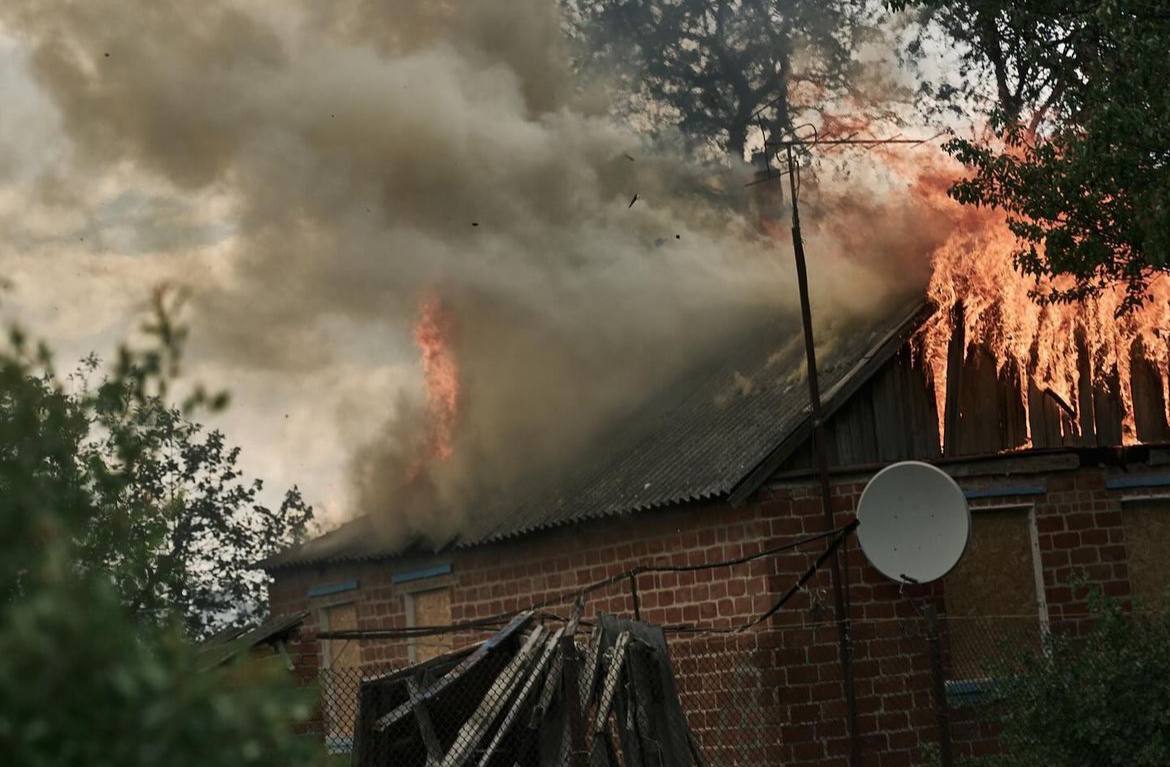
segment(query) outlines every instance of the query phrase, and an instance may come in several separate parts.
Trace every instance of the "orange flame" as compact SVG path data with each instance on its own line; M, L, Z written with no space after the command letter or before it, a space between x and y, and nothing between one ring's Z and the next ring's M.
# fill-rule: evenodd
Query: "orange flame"
M455 318L436 293L426 294L420 303L419 316L414 328L414 340L420 351L425 384L429 421L428 450L430 457L439 460L449 460L454 452L453 438L458 419L461 397L459 364L452 347L455 328Z
M1011 257L1018 244L1001 214L985 209L950 210L957 217L955 230L932 255L933 271L927 293L938 309L920 331L918 347L932 375L942 442L949 342L955 330L953 308L961 301L966 357L979 347L991 353L1001 375L1008 367L1017 376L1021 399L1027 416L1030 385L1059 399L1065 408L1075 413L1081 398L1082 375L1086 365L1092 387L1113 392L1121 403L1123 444L1138 443L1131 374L1134 355L1139 354L1158 371L1168 421L1170 409L1170 276L1158 275L1149 286L1151 301L1119 320L1115 315L1123 296L1122 288L1105 290L1100 296L1077 304L1039 306L1028 293L1037 283L1016 271ZM940 199L940 176L924 177L917 193L932 198L932 206L946 205ZM1079 429L1079 417L1070 419L1071 429ZM1026 443L1020 447L1031 446L1030 432Z

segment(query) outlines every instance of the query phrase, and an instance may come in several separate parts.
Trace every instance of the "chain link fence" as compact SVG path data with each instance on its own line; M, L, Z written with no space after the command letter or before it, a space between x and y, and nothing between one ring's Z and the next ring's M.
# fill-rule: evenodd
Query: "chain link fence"
M316 729L340 765L619 765L623 767L846 764L851 744L835 623L774 620L771 625L743 633L666 633L666 642L655 641L655 629L621 638L620 626L600 640L598 626L581 625L572 644L566 644L564 623L532 620L522 628L475 643L470 636L409 639L416 664L375 662L322 670L317 681L321 698ZM857 700L853 716L862 757L895 754L903 765L952 764L995 753L998 729L995 716L996 682L1027 657L1043 653L1045 631L1082 631L1082 623L1043 624L1038 615L973 618L940 616L936 621L917 611L905 617L852 622L851 641ZM394 640L350 640L384 647ZM385 655L369 647L360 657Z

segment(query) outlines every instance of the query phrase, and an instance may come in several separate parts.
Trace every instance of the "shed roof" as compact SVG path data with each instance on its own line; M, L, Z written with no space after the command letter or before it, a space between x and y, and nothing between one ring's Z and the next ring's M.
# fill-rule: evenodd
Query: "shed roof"
M210 637L198 646L197 663L201 669L208 670L223 665L240 654L262 644L274 644L289 637L304 621L307 616L307 612L300 612L291 615L272 618L250 629L233 628Z
M769 471L809 437L811 422L801 333L776 323L743 335L740 343L687 374L633 411L579 460L543 480L534 491L499 500L478 517L490 521L451 543L455 547L469 547L581 521L706 500L744 497L765 481ZM876 321L861 321L840 329L817 352L825 416L834 412L897 350L925 316L926 304L918 301ZM370 517L362 517L318 538L264 561L265 568L273 569L335 561L381 559L404 553L380 544Z

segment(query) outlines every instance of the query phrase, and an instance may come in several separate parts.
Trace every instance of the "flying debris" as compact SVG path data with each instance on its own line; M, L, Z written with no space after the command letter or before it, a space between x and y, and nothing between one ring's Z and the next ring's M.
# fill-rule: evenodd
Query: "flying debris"
M639 194L635 193L628 206L627 205L628 209L631 208L638 199L638 195Z
M623 153L623 156L628 160L632 162L636 160L635 159L634 157L627 153Z

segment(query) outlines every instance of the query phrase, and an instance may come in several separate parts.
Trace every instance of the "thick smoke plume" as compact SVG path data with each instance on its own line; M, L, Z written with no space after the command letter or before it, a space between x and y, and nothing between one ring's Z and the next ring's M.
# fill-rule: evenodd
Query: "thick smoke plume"
M416 467L434 429L425 395L412 389L359 405L370 418L384 423L376 439L354 450L355 513L372 513L395 541L417 534L439 545L462 530L482 494L505 490L514 480L569 457L615 413L745 326L768 316L790 322L793 294L784 226L779 242L759 226L745 167L713 173L689 168L667 149L651 147L606 115L603 85L575 82L553 0L481 0L469 3L340 1L296 4L150 2L5 0L0 21L31 47L34 74L53 98L73 147L73 171L86 174L119 169L167 182L181 193L228 199L232 232L225 274L191 276L200 309L196 328L209 354L293 376L349 355L415 355L411 334L422 301L437 295L449 317L451 353L458 362L459 391L450 456ZM812 235L820 317L873 310L893 289L860 251L908 249L898 234L914 217L869 200ZM349 328L385 327L385 349L354 343ZM902 262L927 263L916 251ZM48 195L68 184L42 184ZM904 272L891 282L907 288Z

